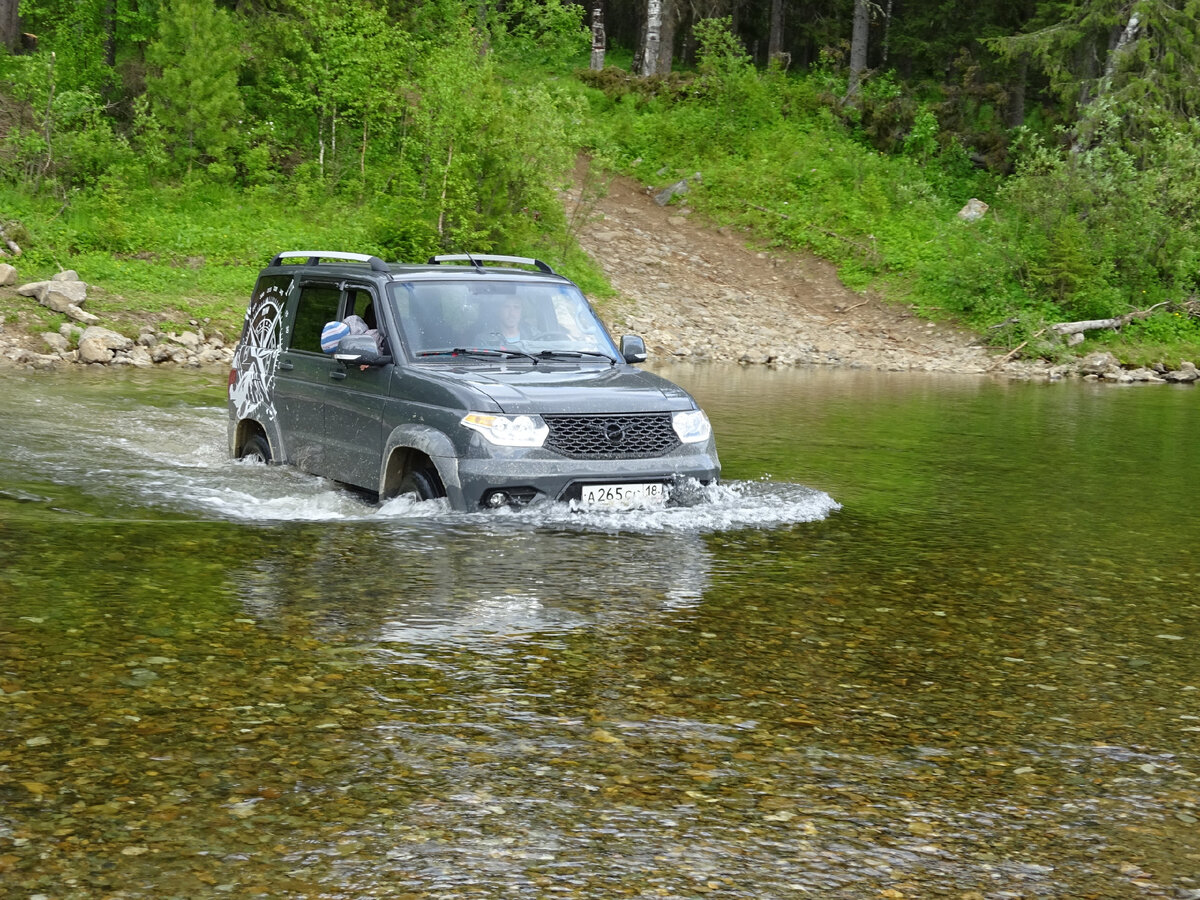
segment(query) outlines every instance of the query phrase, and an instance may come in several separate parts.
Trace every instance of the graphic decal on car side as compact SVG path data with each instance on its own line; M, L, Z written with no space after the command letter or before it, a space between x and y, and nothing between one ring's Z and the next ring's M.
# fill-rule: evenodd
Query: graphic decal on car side
M281 315L292 280L289 275L262 280L248 307L242 338L234 357L232 365L237 374L237 378L229 393L238 419L252 418L262 421L275 420L276 414L272 399L280 346Z

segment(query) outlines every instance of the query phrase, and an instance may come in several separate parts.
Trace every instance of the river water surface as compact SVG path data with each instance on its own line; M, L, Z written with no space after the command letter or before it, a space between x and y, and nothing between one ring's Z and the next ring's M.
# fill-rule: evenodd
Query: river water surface
M0 413L0 896L59 898L507 898L511 897L1200 898L1200 558L1199 394L1190 388L998 383L976 378L676 367L663 372L695 392L714 420L727 481L688 509L583 515L551 510L465 514L401 500L378 506L309 475L225 460L223 376L191 373L5 374Z

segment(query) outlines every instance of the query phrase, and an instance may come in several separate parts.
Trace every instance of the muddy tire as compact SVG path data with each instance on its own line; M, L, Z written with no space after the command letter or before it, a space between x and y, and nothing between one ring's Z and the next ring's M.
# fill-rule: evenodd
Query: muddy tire
M418 500L430 500L445 496L438 477L433 467L428 465L408 470L401 481L397 490L397 496L410 496Z
M252 460L266 464L271 462L272 458L269 443L261 434L254 434L247 439L240 449L239 459Z

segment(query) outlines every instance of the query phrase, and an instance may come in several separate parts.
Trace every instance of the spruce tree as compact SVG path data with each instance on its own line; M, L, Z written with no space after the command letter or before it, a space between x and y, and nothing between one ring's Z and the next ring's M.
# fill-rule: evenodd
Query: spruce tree
M216 7L213 0L171 0L164 11L157 40L148 49L148 61L158 71L148 79L147 89L154 106L154 111L179 161L186 162L189 173L194 163L220 161L236 142L243 106L238 87L238 71L243 58L238 46L236 26L227 12Z

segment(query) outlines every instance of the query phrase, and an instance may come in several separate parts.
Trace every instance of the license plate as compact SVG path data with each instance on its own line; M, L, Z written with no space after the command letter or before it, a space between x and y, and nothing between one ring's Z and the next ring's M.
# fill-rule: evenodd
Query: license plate
M667 486L661 483L643 483L639 484L619 484L583 485L579 505L585 509L628 509L663 506L667 499Z

